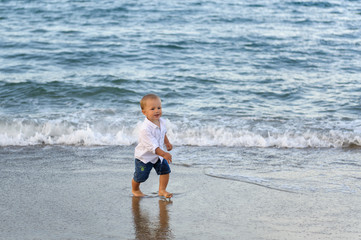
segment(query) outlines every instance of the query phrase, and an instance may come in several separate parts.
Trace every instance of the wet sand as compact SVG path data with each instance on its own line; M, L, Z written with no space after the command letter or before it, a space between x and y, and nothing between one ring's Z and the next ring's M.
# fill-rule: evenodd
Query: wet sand
M134 165L125 161L133 156L131 149L98 148L36 147L25 148L4 148L0 150L0 239L155 239L314 239L361 239L361 206L357 195L338 193L291 193L240 182L206 176L201 167L189 167L182 165L173 164L171 178L168 189L175 194L171 201L157 197L158 179L154 171L146 183L142 184L141 190L149 196L142 198L134 198L131 194L130 183Z

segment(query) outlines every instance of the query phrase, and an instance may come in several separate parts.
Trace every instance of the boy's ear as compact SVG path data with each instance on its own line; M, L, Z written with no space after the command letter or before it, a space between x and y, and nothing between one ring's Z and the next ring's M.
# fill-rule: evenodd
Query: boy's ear
M142 109L142 113L145 115L146 115L146 111Z

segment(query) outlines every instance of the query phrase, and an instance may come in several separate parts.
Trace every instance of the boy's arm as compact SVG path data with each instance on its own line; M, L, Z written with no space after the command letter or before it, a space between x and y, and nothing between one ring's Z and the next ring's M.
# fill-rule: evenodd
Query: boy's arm
M173 147L171 143L169 141L167 137L167 135L165 135L164 142L165 145L167 149L167 151L171 151Z
M172 161L172 155L167 152L164 151L158 147L157 149L156 147L155 153L160 156L167 160L168 163L171 163Z

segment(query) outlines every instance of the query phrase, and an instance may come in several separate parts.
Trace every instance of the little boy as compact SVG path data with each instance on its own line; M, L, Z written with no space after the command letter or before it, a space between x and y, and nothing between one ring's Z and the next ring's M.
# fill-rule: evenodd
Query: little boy
M169 179L170 168L168 164L172 162L172 155L163 150L165 145L168 152L174 147L170 143L166 135L166 128L164 120L161 118L162 112L161 100L156 94L149 94L144 96L140 102L142 112L146 117L140 128L139 137L139 142L135 149L135 169L134 176L132 180L132 192L134 196L140 197L145 196L140 189L140 183L145 182L148 178L151 170L154 168L159 176L159 195L168 198L172 197L172 193L167 192L166 189Z

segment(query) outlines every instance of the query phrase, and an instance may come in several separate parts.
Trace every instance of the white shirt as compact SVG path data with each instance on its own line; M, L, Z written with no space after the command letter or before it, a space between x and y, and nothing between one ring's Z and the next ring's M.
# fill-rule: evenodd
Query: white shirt
M160 129L157 125L145 118L145 119L140 128L138 144L135 149L135 157L145 163L150 162L154 164L158 161L158 157L162 162L163 158L155 153L155 151L158 147L164 151L164 141L167 130L165 125L165 121L161 118L159 119L160 123Z

